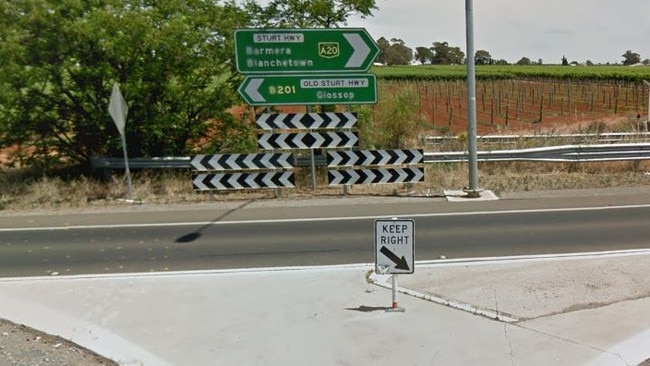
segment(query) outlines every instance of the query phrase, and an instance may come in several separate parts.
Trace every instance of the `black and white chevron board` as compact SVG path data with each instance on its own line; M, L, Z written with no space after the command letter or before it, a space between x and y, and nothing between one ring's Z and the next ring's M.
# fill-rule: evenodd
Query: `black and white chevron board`
M194 170L199 171L215 171L238 170L264 170L293 169L291 153L253 153L251 154L225 154L203 155L196 155L191 158L191 165Z
M205 173L197 174L193 179L193 186L195 190L203 191L204 190L224 190L247 189L270 188L280 188L295 187L294 172L281 172L255 172L223 173Z
M337 151L327 151L327 167L373 166L396 165L401 165L422 164L424 160L423 150L419 149L413 149L409 150L359 150Z
M424 181L424 167L407 167L405 168L388 168L366 169L334 170L328 171L328 181L330 186L339 185L370 184L405 183L412 183Z
M312 132L290 133L266 133L258 136L258 148L264 150L272 150L279 149L283 150L296 149L340 148L352 148L358 146L359 140L357 132L344 131L342 132Z
M283 130L290 130L294 129L298 130L321 129L350 129L356 126L357 121L357 117L355 113L345 112L341 113L335 112L328 112L324 113L284 113L274 114L266 113L259 116L256 121L256 125L259 129L266 130L272 130L276 129Z

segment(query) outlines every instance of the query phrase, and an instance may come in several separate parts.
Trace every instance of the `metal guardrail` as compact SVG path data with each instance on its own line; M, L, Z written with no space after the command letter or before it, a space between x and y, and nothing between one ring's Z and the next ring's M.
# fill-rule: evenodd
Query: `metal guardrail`
M618 161L650 160L650 143L636 143L632 144L608 144L586 145L570 145L512 150L503 150L481 151L477 152L477 160L483 162L512 161L547 162L595 162ZM191 169L190 157L165 157L163 158L135 158L129 159L129 168L134 169ZM424 163L443 163L464 162L468 160L468 153L464 151L456 151L452 152L424 152ZM124 158L101 157L91 157L91 164L94 170L125 170ZM308 167L312 164L309 156L296 156L294 163L295 167ZM318 167L327 165L325 155L315 155L315 163Z
M636 132L632 133L602 133L580 134L564 134L542 135L533 134L513 135L490 135L478 136L477 141L488 144L495 143L515 143L524 140L552 140L571 141L574 143L581 143L587 141L595 141L603 143L636 142L650 141L650 132ZM446 142L457 140L457 136L424 136L422 139L423 143L428 145L439 144Z
M190 157L155 157L153 158L131 158L128 160L130 169L191 169ZM107 157L99 156L93 156L90 160L93 170L107 169L110 170L121 170L125 169L125 163L124 158Z
M153 158L129 158L129 169L192 169L190 157L157 157ZM124 158L93 156L90 160L93 170L125 170L125 165ZM294 156L293 165L297 167L309 167L311 164L311 158L308 156ZM315 155L315 164L318 166L327 166L326 155Z
M570 145L512 150L504 150L482 151L477 152L477 160L482 162L511 161L550 162L596 162L617 161L650 160L650 143L640 143L638 144L609 144L587 145ZM425 163L440 163L463 162L468 160L468 152L434 152L425 154Z

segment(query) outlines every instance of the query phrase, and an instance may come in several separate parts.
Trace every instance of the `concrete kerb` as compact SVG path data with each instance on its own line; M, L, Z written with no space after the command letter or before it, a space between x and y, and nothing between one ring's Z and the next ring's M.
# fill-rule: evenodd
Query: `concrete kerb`
M446 259L423 261L416 261L416 272L436 268L450 268L471 265L483 265L498 264L502 265L528 263L540 263L554 261L568 261L585 259L616 258L643 255L650 255L650 250L646 249L630 250L599 252L573 253L550 255L538 255L482 258ZM523 320L512 314L494 309L477 306L458 300L448 298L439 294L427 294L412 288L398 287L397 292L421 299L500 322L509 323L515 323ZM371 270L368 279L372 284L389 289L393 288L390 274L377 274Z
M504 313L488 309L484 309L459 301L448 299L442 296L425 294L414 290L398 286L397 291L410 296L446 306L472 314L488 318L492 320L508 323L514 323L519 321L519 319L509 314ZM372 271L368 277L369 281L375 285L389 289L392 289L392 285L390 281L392 275L376 274Z

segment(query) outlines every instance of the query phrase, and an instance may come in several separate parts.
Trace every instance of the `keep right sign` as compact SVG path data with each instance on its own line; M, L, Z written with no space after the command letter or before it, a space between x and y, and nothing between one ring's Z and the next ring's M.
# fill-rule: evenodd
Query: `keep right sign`
M375 272L379 274L409 274L414 273L414 221L410 219L379 219L375 221Z

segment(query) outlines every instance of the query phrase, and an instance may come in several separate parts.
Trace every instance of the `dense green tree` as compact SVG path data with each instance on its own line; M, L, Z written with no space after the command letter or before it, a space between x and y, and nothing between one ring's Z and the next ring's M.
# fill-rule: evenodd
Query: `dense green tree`
M449 46L448 42L434 42L431 49L434 55L432 61L433 64L440 64L444 65L455 64L462 64L464 61L465 54L461 51L459 47L453 47Z
M421 47L416 47L415 59L422 64L428 63L432 63L431 62L433 58L433 52L430 48L419 46Z
M146 156L187 154L191 144L204 138L209 131L218 135L217 149L242 136L241 127L226 110L237 101L234 81L232 32L248 24L246 14L232 2L222 3L200 0L14 0L1 2L0 11L0 145L17 144L35 150L40 161L49 156L61 160L83 162L95 154L122 155L119 135L107 111L112 85L118 82L130 108L125 131L130 156Z
M391 66L396 65L409 65L413 58L413 54L412 49L406 46L403 40L393 38L391 40L391 44L386 51L386 63Z
M523 57L515 64L520 65L529 65L531 64L531 60L527 57Z
M261 6L254 0L247 0L244 6L248 13L252 15L252 26L257 27L297 27L301 28L314 27L333 28L346 24L349 17L357 15L364 18L372 15L372 11L378 9L375 5L375 0L272 0L265 6Z
M624 60L623 61L623 65L633 65L641 62L641 56L637 53L634 52L630 50L627 50L622 56Z
M386 65L388 64L387 57L388 49L389 49L391 45L389 41L384 37L380 37L376 42L380 51L376 59L376 62Z
M475 64L478 65L490 65L494 63L494 61L492 57L488 51L484 50L477 50L475 53Z

